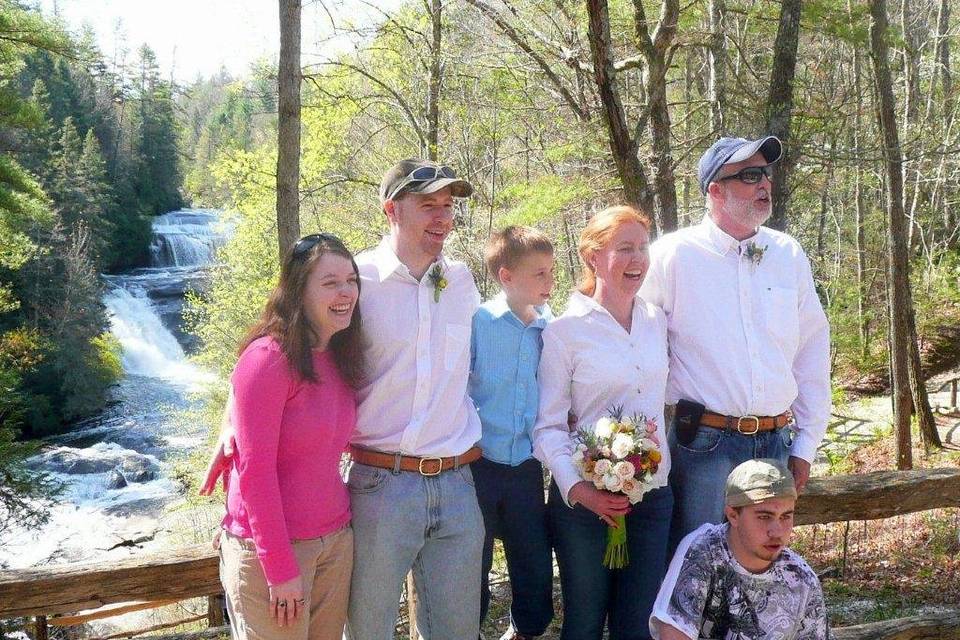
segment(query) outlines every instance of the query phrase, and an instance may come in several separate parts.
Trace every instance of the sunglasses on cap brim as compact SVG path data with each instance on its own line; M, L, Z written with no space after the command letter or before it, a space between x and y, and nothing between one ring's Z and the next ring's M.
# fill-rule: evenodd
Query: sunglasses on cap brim
M293 256L299 257L307 253L321 242L324 241L341 246L345 246L341 240L335 235L327 233L318 233L302 237L294 246L293 252Z
M405 189L414 183L431 181L440 178L456 179L456 174L453 169L448 166L431 166L419 167L410 172L390 193L386 199L392 200Z

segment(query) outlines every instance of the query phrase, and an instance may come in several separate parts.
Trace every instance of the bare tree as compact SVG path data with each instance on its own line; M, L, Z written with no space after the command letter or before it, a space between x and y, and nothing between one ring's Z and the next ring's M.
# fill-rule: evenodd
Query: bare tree
M281 260L287 249L295 243L300 236L299 208L300 104L301 71L300 67L301 19L301 0L279 0L280 31L280 49L278 79L278 141L276 206L279 252Z
M773 167L774 174L772 182L772 211L769 226L782 230L787 226L786 210L789 198L789 183L795 158L790 137L793 106L793 91L796 66L802 0L782 0L778 30L774 46L773 66L771 70L769 90L766 106L767 122L767 133L777 136L784 143L785 157Z

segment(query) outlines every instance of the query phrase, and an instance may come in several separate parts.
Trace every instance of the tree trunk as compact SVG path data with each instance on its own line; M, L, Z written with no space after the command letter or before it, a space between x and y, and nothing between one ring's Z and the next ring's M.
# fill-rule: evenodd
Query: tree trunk
M943 114L947 125L952 119L954 106L952 92L952 78L950 66L949 28L950 12L950 5L949 0L941 0L939 6L937 17L937 37L935 54L936 62L940 74L943 105Z
M427 123L427 143L426 156L431 160L436 161L438 157L439 131L439 109L442 75L442 46L442 5L441 0L430 0L430 10L432 30L432 38L430 56L430 66Z
M300 28L301 0L279 0L280 26L280 49L278 79L278 143L276 208L278 233L279 253L281 261L289 246L295 244L300 235L299 210L300 99L300 84L301 80L300 59L301 32Z
M602 108L602 114L608 130L608 141L623 189L625 203L649 213L653 212L654 198L644 169L638 157L638 141L628 127L620 96L615 86L615 75L609 26L609 18L606 0L587 0L588 20L588 36L593 64L594 78Z
M708 0L709 29L710 33L708 55L709 68L708 73L708 98L710 102L710 124L712 131L716 134L723 134L725 127L724 116L726 109L725 78L726 57L725 34L723 24L723 19L726 8L724 0Z
M649 122L651 141L657 220L660 234L676 230L678 225L677 198L671 146L671 125L666 94L666 69L662 56L658 61L649 60L645 72L645 82L647 89L650 111Z
M671 123L666 92L667 52L675 36L679 17L679 0L662 0L660 16L652 35L649 29L642 0L634 0L634 28L639 47L646 61L643 77L649 112L648 124L650 129L657 221L661 234L677 229L677 197L671 145Z
M854 125L851 132L853 144L855 180L854 184L855 214L855 241L858 327L860 355L862 359L866 358L870 350L869 324L866 312L866 307L868 292L866 282L866 244L865 240L866 218L866 207L864 194L863 153L861 146L861 137L863 122L863 94L861 88L862 64L861 52L859 44L851 46L853 58L854 91L856 103L854 115ZM852 18L852 0L847 0L848 15Z
M884 155L886 168L888 233L888 286L889 294L891 379L896 439L897 469L908 469L912 467L912 458L910 428L911 424L911 390L909 384L909 332L908 311L911 306L909 280L909 264L906 241L906 221L903 206L902 159L896 121L896 108L889 65L888 28L885 0L869 0L870 20L870 52L879 99L878 116L884 142Z
M772 182L772 213L768 225L776 229L783 230L787 228L787 217L786 210L789 198L789 181L795 156L790 149L790 133L793 97L793 84L796 66L800 19L802 0L782 0L779 24L774 47L773 63L766 110L767 120L767 134L776 136L784 143L784 158L774 166L774 174Z

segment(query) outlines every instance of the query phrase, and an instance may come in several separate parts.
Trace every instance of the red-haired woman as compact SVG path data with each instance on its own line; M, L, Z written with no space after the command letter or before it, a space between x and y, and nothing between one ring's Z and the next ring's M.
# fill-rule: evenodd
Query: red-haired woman
M589 429L613 407L621 408L624 415L641 414L656 421L659 441L665 443L663 412L668 363L666 321L662 311L636 296L648 268L649 218L629 207L612 207L594 215L581 234L578 249L582 264L581 285L572 295L563 315L545 327L539 371L540 409L533 432L534 452L553 474L548 503L548 511L561 580L564 617L560 640L600 640L607 625L611 640L649 639L648 620L665 568L673 498L667 481L670 465L669 451L663 446L661 464L653 479L655 487L631 508L627 496L602 490L581 478L572 459L575 442L567 420L569 412L578 417L580 427ZM608 569L603 563L608 528L618 516L625 516L629 565L619 569Z
M356 389L363 376L358 271L350 251L334 235L320 234L303 237L284 257L279 281L258 322L247 335L231 378L233 402L232 421L236 429L236 452L227 485L227 513L222 524L220 575L227 597L234 639L340 640L346 616L353 554L349 496L339 473L339 461L356 422Z

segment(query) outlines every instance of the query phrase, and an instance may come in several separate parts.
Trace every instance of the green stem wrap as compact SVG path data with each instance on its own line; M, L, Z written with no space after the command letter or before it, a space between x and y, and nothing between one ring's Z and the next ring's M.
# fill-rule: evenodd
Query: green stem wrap
M611 569L619 569L627 566L629 561L627 545L627 536L625 516L614 516L617 527L608 527L608 542L605 553L603 562L605 566Z

